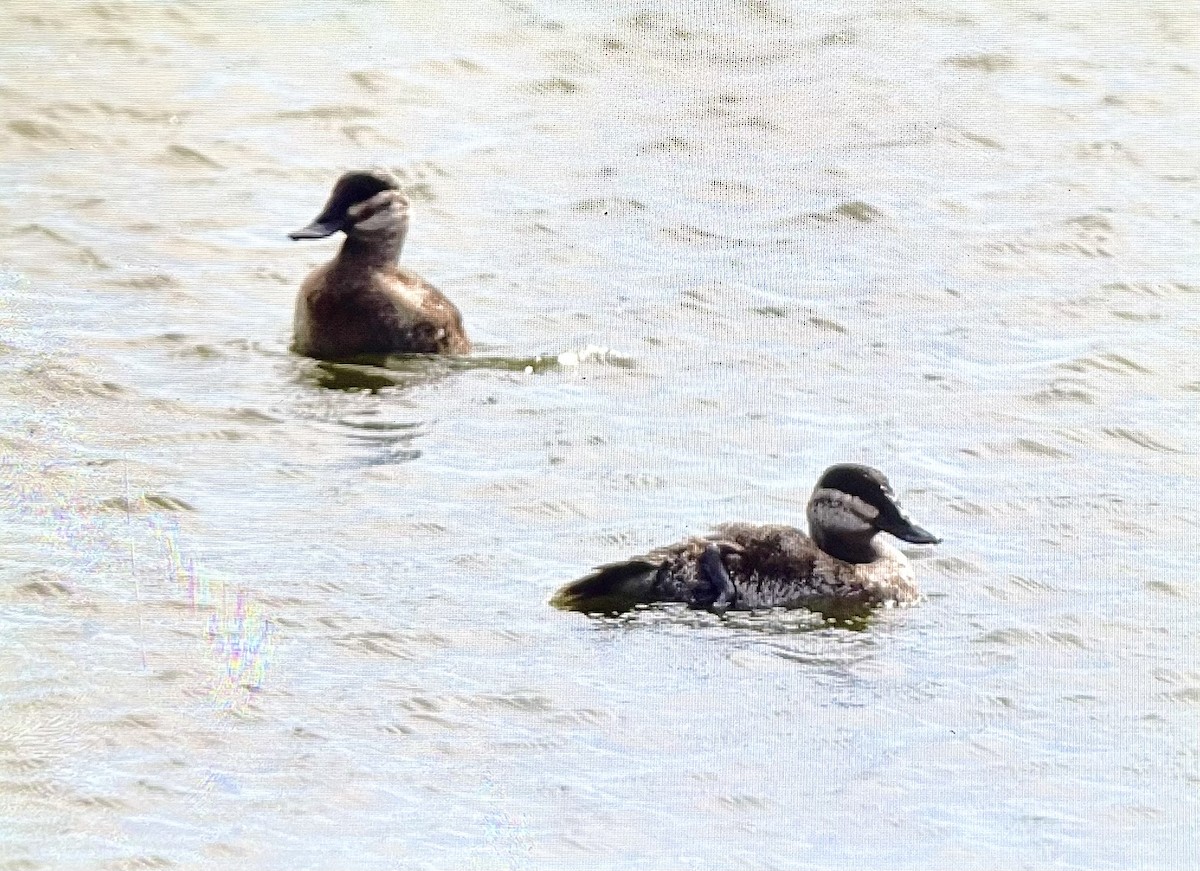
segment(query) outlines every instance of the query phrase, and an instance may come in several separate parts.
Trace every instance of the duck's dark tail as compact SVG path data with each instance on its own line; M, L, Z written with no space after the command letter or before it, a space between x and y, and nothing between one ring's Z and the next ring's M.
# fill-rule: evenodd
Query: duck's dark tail
M655 580L660 563L636 559L598 568L588 575L561 588L550 601L553 606L566 610L608 613L626 611L640 603L653 601Z

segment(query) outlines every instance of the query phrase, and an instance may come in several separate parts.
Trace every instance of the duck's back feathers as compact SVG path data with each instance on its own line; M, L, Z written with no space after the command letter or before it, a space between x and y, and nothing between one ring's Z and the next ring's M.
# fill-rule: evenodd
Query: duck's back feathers
M723 562L738 591L735 607L749 609L775 607L807 607L819 609L831 603L868 606L908 604L919 597L909 560L899 550L881 541L873 542L877 557L870 563L851 563L836 558L821 550L809 536L790 526L757 526L738 523L718 527L719 536L738 546L725 557Z

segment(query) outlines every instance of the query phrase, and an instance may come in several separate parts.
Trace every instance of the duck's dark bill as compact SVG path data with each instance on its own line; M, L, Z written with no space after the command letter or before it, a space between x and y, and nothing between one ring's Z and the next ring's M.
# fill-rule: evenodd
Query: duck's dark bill
M324 238L329 236L343 229L343 223L331 221L324 222L317 220L302 229L289 233L289 239L298 240Z
M916 544L940 544L941 539L924 529L912 523L905 518L900 519L887 525L880 524L880 528L894 536L904 541Z

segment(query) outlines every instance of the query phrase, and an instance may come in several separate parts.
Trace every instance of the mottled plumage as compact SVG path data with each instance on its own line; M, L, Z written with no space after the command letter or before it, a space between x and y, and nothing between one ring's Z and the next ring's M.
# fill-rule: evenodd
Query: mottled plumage
M825 470L810 499L807 510L811 537L790 526L732 523L719 526L708 537L688 539L633 559L605 566L558 591L553 602L561 607L587 611L623 610L639 602L672 601L719 611L779 607L809 607L819 611L836 606L867 607L915 602L919 594L910 562L899 550L875 537L882 530L914 543L935 543L939 540L904 517L884 476L870 467L842 464Z
M429 282L397 264L408 228L408 202L399 190L398 180L384 171L346 173L338 180L321 214L308 226L289 235L294 239L322 238L342 230L347 236L335 259L313 271L303 283L296 305L293 351L321 359L345 359L363 355L395 353L466 353L471 349L457 308Z

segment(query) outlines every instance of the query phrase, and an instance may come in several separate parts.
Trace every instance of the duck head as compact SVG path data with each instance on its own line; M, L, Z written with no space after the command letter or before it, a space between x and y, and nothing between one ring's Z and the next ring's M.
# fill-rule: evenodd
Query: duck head
M292 240L324 238L341 231L350 239L372 240L377 238L391 240L397 257L408 228L408 201L400 191L398 179L385 170L347 172L338 179L321 213L307 226L288 235Z
M816 485L807 507L810 536L820 549L839 559L853 563L873 562L880 554L871 541L880 532L886 532L907 542L919 544L936 544L941 540L915 524L904 514L886 477L880 472L870 467L854 464L839 464L830 467L824 472Z

